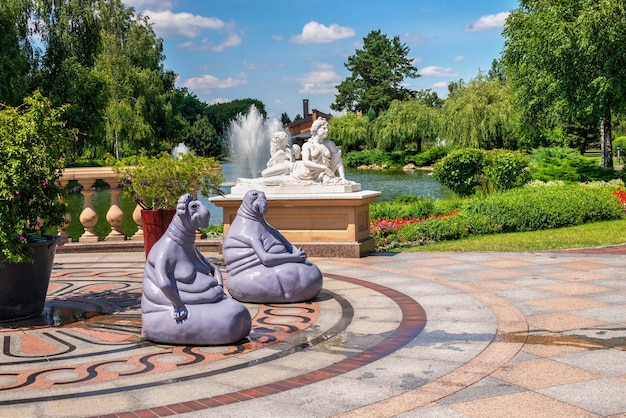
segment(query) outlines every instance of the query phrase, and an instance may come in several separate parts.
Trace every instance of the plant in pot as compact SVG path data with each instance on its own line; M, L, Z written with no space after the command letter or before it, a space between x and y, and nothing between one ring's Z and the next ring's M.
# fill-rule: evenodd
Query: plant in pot
M147 256L152 246L163 234L171 221L176 210L177 202L181 195L189 193L195 196L199 193L206 197L212 194L223 194L219 187L223 180L220 171L220 163L212 157L197 157L191 152L179 154L175 157L165 152L157 156L135 156L117 161L114 165L114 170L123 188L141 208L145 252Z
M65 223L66 205L64 201L65 190L58 182L64 167L64 156L67 143L76 133L65 127L62 117L65 107L53 108L48 99L35 91L21 106L13 107L0 104L0 300L0 320L12 320L41 314L44 308L46 294L50 278L56 245L59 239L56 231Z

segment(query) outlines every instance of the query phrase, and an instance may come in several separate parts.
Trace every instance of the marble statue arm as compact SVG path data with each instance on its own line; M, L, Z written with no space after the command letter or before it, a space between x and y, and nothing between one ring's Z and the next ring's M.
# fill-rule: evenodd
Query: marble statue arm
M267 162L267 167L271 167L278 163L291 158L290 157L285 155L286 153L284 150L280 149L273 154Z
M183 321L187 319L188 313L187 309L179 295L175 279L168 276L167 262L164 257L159 257L155 263L154 268L155 275L154 280L155 283L163 293L171 302L174 310L173 313L173 318L178 322Z
M194 248L196 253L197 259L197 270L212 275L215 279L217 281L218 285L223 287L223 278L221 272L217 266L209 260L203 256L201 252L196 248Z
M306 252L293 246L292 252L274 253L268 253L260 240L252 240L251 245L261 263L266 266L271 267L281 264L291 262L304 263L306 260Z
M334 178L334 173L331 168L323 164L317 163L311 160L310 154L310 150L305 147L302 152L302 162L308 169L319 172L323 172L329 176Z

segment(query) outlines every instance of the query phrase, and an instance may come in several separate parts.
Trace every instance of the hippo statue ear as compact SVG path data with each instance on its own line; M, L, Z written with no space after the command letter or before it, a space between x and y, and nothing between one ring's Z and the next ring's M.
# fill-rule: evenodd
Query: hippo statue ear
M185 194L180 197L178 201L177 209L177 213L179 216L183 216L188 213L188 207L189 203L193 200L193 196L190 194Z

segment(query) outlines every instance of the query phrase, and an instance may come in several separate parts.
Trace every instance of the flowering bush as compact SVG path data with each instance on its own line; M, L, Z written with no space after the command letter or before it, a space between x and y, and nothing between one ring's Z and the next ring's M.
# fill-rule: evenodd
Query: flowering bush
M618 187L618 189L613 192L613 195L618 198L619 202L622 204L626 204L626 190L624 190L620 187Z
M431 220L446 218L458 214L457 209L452 212L441 214L433 214L429 215L425 218L410 218L392 219L370 220L370 232L375 240L378 250L385 250L404 246L401 242L398 241L397 233L401 231L406 226ZM414 245L413 241L406 244ZM399 241L407 241L401 239Z
M64 108L53 108L48 100L36 91L32 96L26 98L24 104L18 107L11 107L0 104L0 199L0 264L7 262L23 262L32 260L32 255L24 249L23 243L42 239L42 232L63 225L67 209L63 199L65 190L57 181L62 174L66 144L73 132L65 127L61 118Z

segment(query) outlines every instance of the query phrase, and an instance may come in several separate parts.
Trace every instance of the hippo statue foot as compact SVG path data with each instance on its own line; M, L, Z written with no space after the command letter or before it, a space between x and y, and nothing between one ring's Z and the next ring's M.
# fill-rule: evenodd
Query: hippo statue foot
M230 298L224 298L221 302L199 305L187 305L188 317L182 321L174 321L171 310L154 311L142 314L142 337L151 341L160 343L190 345L222 345L235 343L246 337L250 332L252 323L250 313L244 305Z
M322 289L323 281L322 274L315 264L308 262L303 263L287 263L272 267L258 266L248 269L227 278L227 287L231 297L241 302L256 303L295 303L313 300Z

